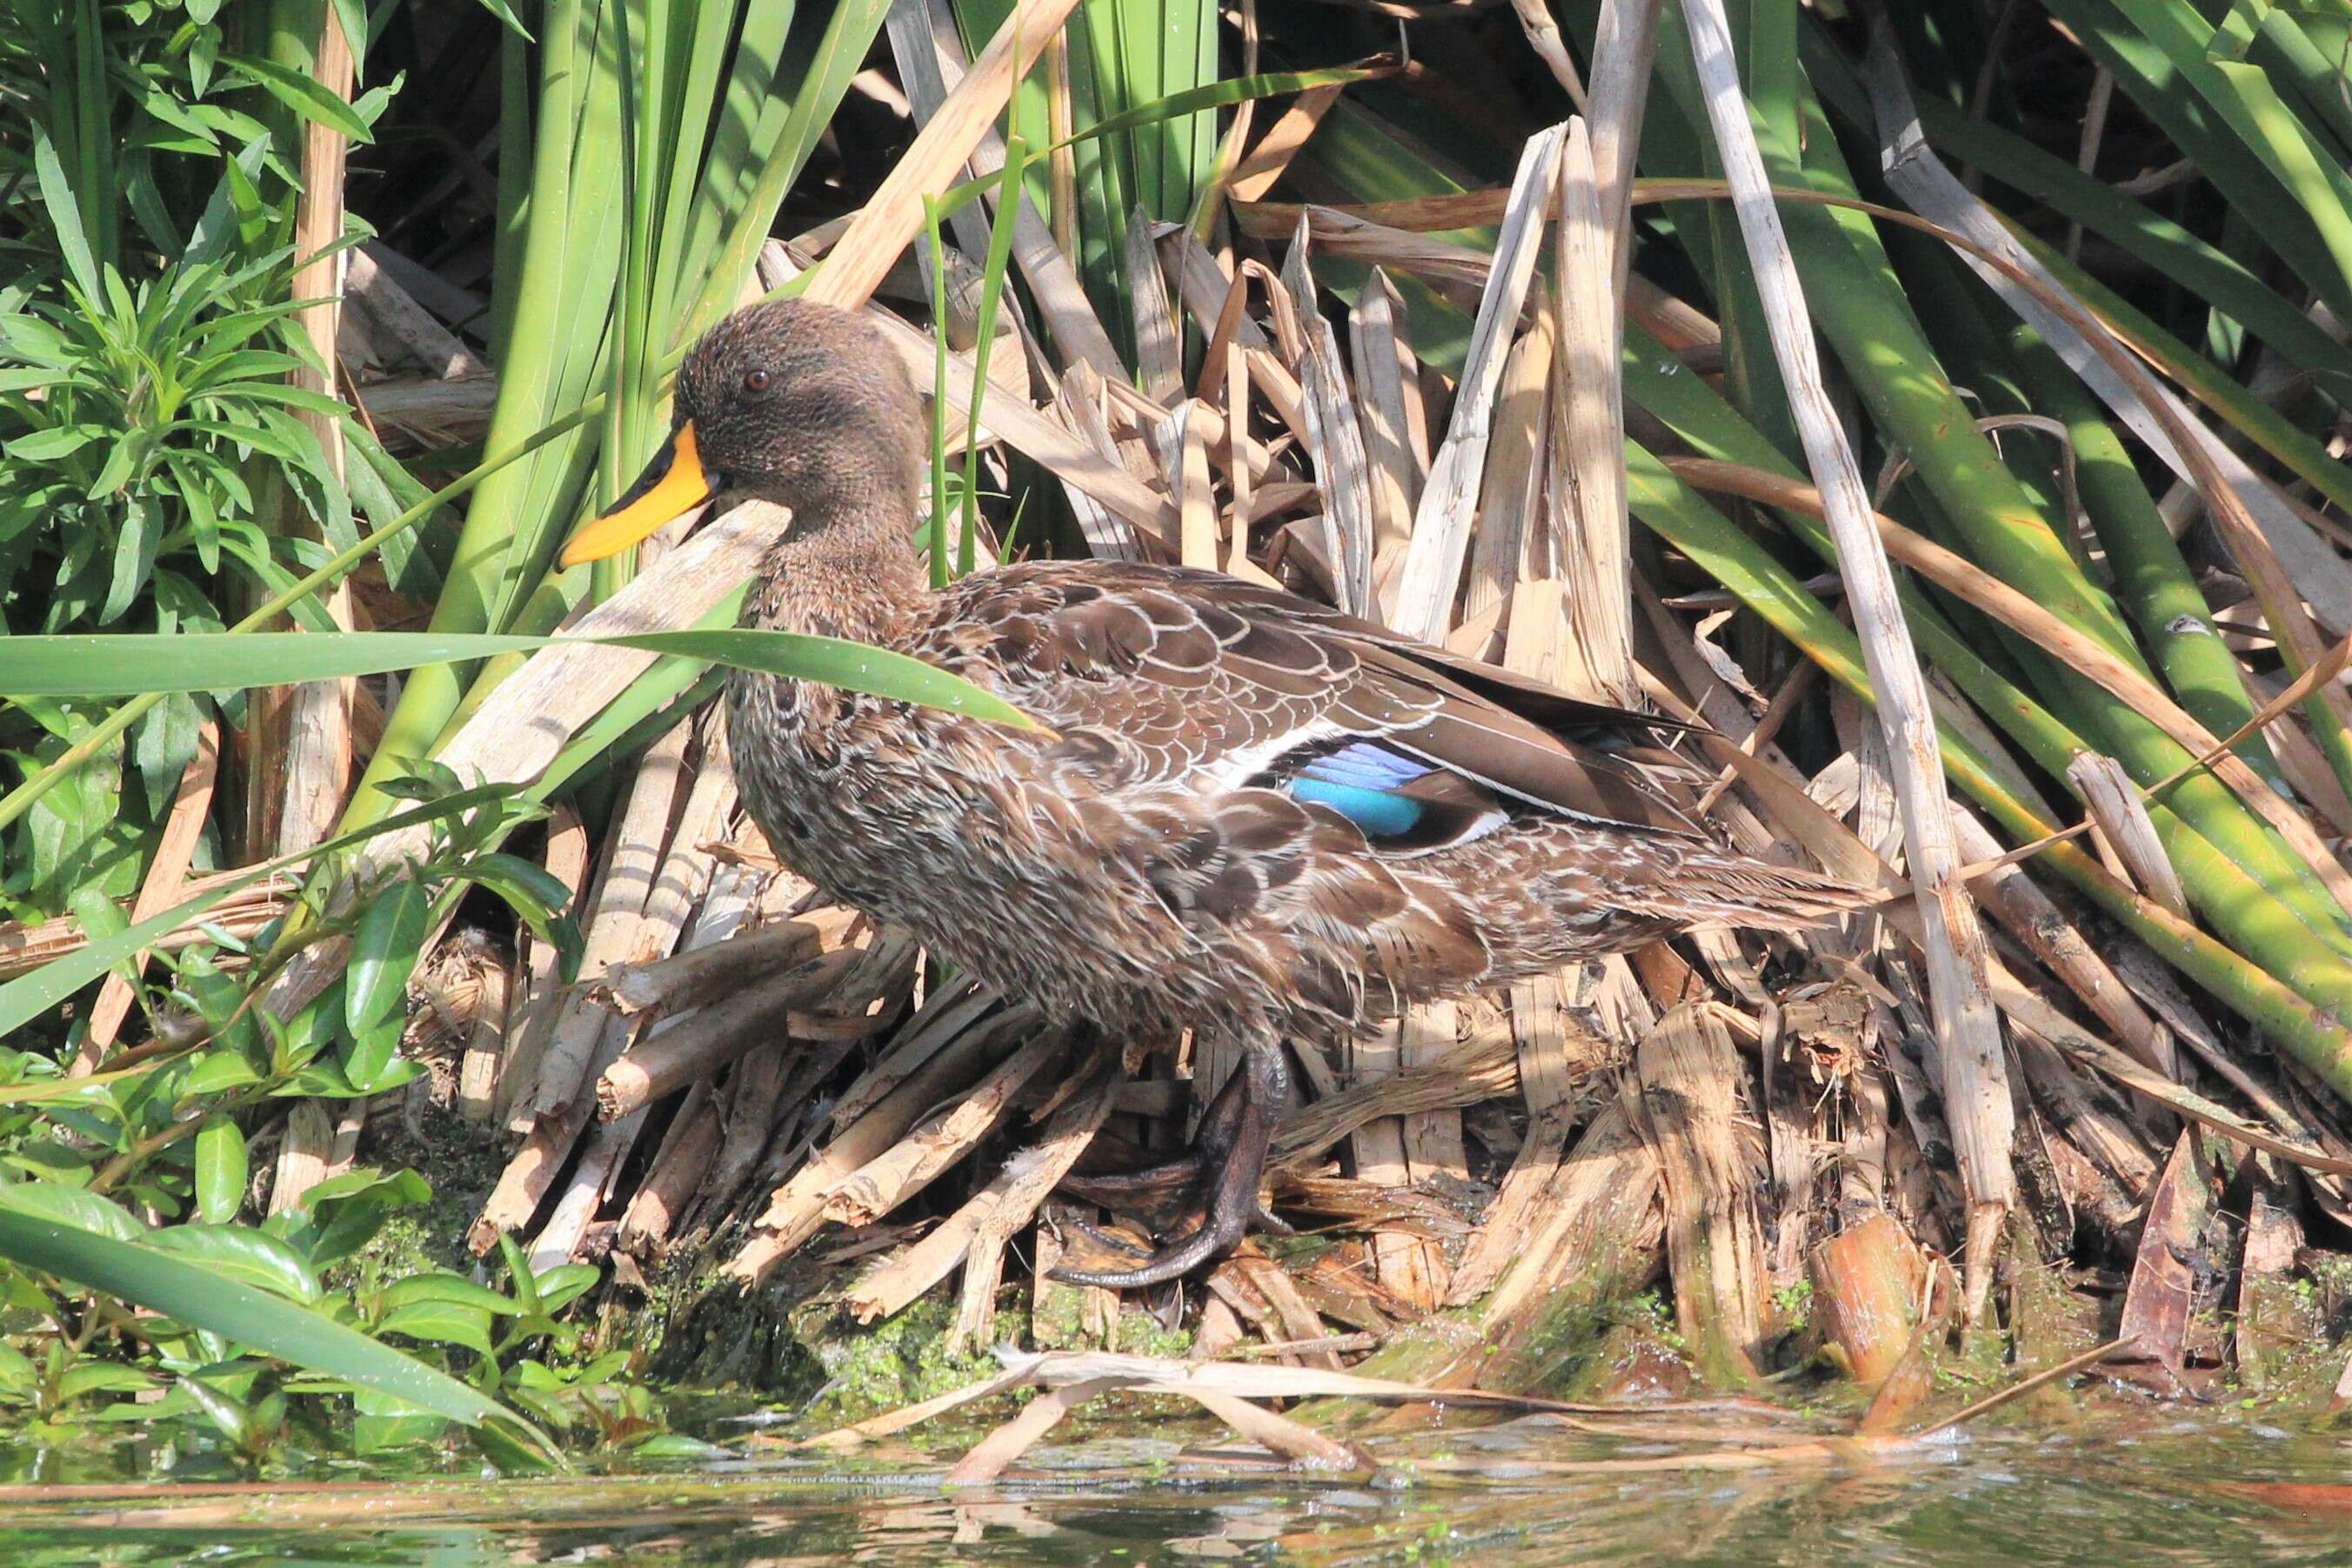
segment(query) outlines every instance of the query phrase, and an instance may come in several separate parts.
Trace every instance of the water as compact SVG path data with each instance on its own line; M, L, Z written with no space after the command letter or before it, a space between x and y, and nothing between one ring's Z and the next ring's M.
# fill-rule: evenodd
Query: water
M2352 1438L2235 1413L2144 1407L2104 1413L2072 1433L2023 1425L1975 1429L1894 1456L1719 1473L1538 1473L1536 1467L1655 1457L1672 1446L1570 1433L1543 1418L1382 1444L1381 1457L1456 1468L1386 1487L1268 1469L1191 1426L1148 1440L1111 1437L1033 1450L1003 1482L950 1496L939 1484L946 1455L892 1447L857 1469L801 1455L730 1459L674 1471L562 1479L201 1482L66 1495L16 1486L0 1494L0 1563L17 1568L72 1565L415 1564L457 1568L551 1563L702 1565L1187 1564L1205 1563L1563 1565L1593 1563L1859 1564L2163 1563L2352 1564Z

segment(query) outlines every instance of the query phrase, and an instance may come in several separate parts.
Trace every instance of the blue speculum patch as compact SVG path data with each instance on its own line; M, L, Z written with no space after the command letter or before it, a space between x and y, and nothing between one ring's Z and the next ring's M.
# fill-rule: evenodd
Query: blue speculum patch
M1427 762L1370 742L1357 742L1306 764L1289 781L1289 792L1297 800L1320 804L1340 812L1370 837L1388 837L1407 833L1423 819L1424 803L1394 791L1433 770Z

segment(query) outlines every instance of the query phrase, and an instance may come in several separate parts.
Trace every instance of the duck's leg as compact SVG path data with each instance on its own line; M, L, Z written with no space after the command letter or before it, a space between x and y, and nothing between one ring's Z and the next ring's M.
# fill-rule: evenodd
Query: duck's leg
M1245 1112L1249 1087L1245 1067L1237 1067L1213 1098L1197 1130L1192 1149L1175 1158L1136 1170L1064 1176L1059 1189L1085 1200L1105 1202L1177 1183L1204 1183L1212 1171L1223 1166L1233 1146Z
M1206 1183L1206 1208L1201 1225L1129 1270L1054 1270L1050 1276L1064 1282L1113 1289L1137 1289L1175 1279L1228 1253L1240 1243L1255 1221L1279 1228L1259 1206L1258 1194L1269 1151L1273 1115L1286 1096L1287 1069L1278 1040L1251 1040L1239 1069L1211 1107L1211 1121L1237 1084L1229 1138L1214 1165L1204 1162L1198 1167ZM1203 1124L1202 1155L1207 1154L1208 1124Z

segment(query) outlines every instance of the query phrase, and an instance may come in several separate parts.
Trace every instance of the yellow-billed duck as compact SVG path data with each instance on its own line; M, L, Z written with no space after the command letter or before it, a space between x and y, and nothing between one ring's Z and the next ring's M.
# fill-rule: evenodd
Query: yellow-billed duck
M1225 1253L1256 1220L1271 1120L1287 1090L1284 1049L1328 1050L1421 1000L1464 994L1705 925L1777 926L1821 920L1858 902L1844 883L1731 852L1683 815L1661 778L1679 766L1660 744L1666 722L1590 703L1265 585L1190 567L1089 559L1022 560L931 589L914 544L926 451L923 409L898 357L871 324L829 307L796 301L754 305L719 324L695 347L677 380L675 431L629 498L571 541L566 565L619 551L706 497L762 497L792 509L791 526L765 557L745 613L750 625L852 638L925 660L1000 695L1045 727L1030 731L766 674L736 672L728 686L729 722L742 800L781 860L841 901L903 926L962 970L1118 1040L1169 1045L1185 1030L1231 1040L1243 1063L1211 1103L1186 1168L1202 1186L1202 1219L1134 1268L1064 1270L1076 1282L1131 1288L1177 1277Z

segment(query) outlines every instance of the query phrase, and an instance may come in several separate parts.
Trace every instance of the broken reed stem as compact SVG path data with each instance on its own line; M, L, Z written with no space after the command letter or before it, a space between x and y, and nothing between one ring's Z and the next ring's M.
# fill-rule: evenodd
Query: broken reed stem
M614 964L592 984L596 997L625 1015L677 1013L719 1002L779 971L806 962L821 949L837 949L859 915L840 905L831 907L661 959Z
M2017 1190L2011 1161L2012 1114L1999 1026L1987 979L1988 952L1973 904L1961 881L1927 691L1863 479L1822 378L1809 311L1741 92L1723 0L1685 0L1685 16L1715 138L1754 271L1782 379L1833 539L1849 606L1861 641L1901 808L1909 872L1916 890L1948 1114L1968 1203L1964 1322L1979 1319L1991 1284L1993 1249Z
M802 964L676 1020L674 1026L646 1039L614 1060L595 1081L594 1092L599 1120L612 1121L643 1108L763 1045L782 1046L787 1037L789 1015L825 1000L866 954L863 948L844 948Z

